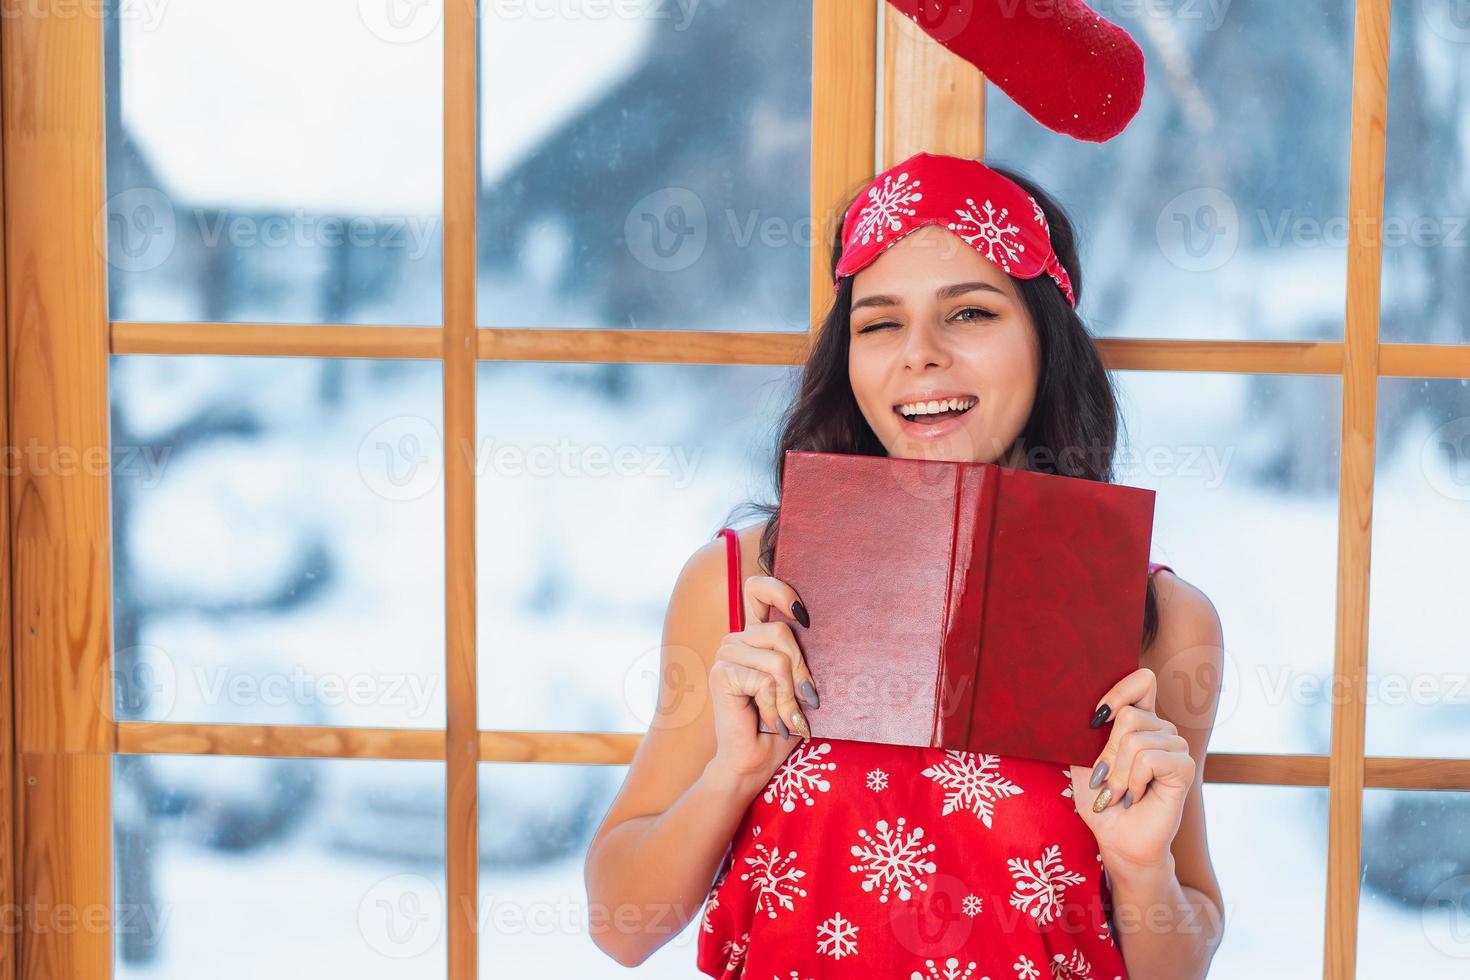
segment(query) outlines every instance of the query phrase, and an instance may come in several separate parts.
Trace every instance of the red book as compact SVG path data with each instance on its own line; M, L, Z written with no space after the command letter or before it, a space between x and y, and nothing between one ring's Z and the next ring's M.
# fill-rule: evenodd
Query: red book
M803 707L813 736L984 752L1091 766L1106 744L1109 726L1089 727L1095 705L1113 684L1139 666L1155 491L984 464L802 451L787 451L773 575L794 587L811 616L809 629L778 609L770 617L790 623L818 689L820 707Z

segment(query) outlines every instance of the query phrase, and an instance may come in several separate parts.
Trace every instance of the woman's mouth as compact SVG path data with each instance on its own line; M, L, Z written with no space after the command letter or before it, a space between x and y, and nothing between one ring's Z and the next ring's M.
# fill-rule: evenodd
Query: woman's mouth
M942 435L958 427L960 418L973 409L979 399L972 395L963 395L931 400L923 400L896 404L893 410L900 418L904 431L912 436L933 438Z

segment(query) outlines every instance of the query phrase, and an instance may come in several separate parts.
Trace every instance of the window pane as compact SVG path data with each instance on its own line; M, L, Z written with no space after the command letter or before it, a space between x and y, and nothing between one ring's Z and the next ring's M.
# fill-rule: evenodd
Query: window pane
M1211 857L1225 904L1225 935L1211 965L1210 977L1292 980L1323 975L1328 796L1324 788L1207 784L1204 790ZM1378 976L1359 971L1359 977Z
M1081 312L1102 335L1236 339L1340 338L1345 310L1344 218L1347 204L1353 4L1345 0L1295 0L1289 3L1128 3L1107 5L1103 12L1132 34L1147 58L1148 81L1141 109L1122 134L1099 146L1054 133L1027 115L996 87L987 87L987 160L1013 166L1037 179L1078 222L1084 285Z
M440 364L434 361L126 355L111 358L113 468L112 497L116 693L118 718L167 721L434 727L443 725L444 561Z
M262 977L438 978L446 976L443 787L443 763L126 755L115 757L113 790L116 977L143 980L257 980Z
M1470 553L1470 380L1382 378L1378 387L1369 631L1369 687L1367 691L1366 744L1367 754L1470 758L1470 665L1465 654L1470 634L1464 619L1465 556Z
M616 923L616 909L590 909L583 872L590 841L626 775L627 767L535 764L481 764L481 795L515 802L514 817L508 812L501 821L518 824L527 840L554 842L555 853L537 854L526 861L525 841L514 841L506 831L494 832L497 820L482 817L481 842L479 976L486 977L623 978L630 972L595 945L591 937L591 923ZM695 967L699 924L697 907L690 922L634 971L638 977L684 979L700 975Z
M1362 977L1411 976L1419 980L1459 980L1470 973L1470 794L1369 789L1364 792L1362 866L1357 975Z
M495 327L544 327L804 330L808 321L812 0L744 0L740 4L568 3L563 0L528 0L524 3L482 5L479 243L479 323Z
M300 3L287 0L229 3L218 0L172 0L165 8L110 2L106 22L107 240L110 316L117 320L312 322L367 324L437 324L441 315L442 107L442 0L411 4Z
M496 729L645 731L652 718L664 613L677 575L692 552L712 539L734 506L748 499L768 500L777 424L795 381L793 368L686 365L480 363L478 376L477 445L478 624L481 725Z
M1470 20L1463 0L1421 0L1393 5L1390 34L1390 70L1382 266L1382 338L1387 341L1465 343L1470 337L1470 178L1470 122L1464 108L1470 100L1470 76L1464 71L1470 43Z
M1335 617L1338 463L1341 379L1334 377L1140 372L1117 372L1125 428L1116 465L1117 481L1156 490L1153 556L1207 593L1221 618L1226 654L1221 697L1210 750L1255 753L1326 753L1329 749Z

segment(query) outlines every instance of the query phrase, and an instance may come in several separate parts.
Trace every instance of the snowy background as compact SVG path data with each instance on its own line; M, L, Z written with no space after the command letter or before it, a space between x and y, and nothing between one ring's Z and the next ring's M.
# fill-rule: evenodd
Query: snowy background
M442 392L437 361L126 356L112 359L117 687L121 718L436 728L444 723ZM479 322L492 326L801 330L806 318L810 4L778 0L658 4L631 18L530 1L483 4ZM110 289L115 319L432 324L440 319L441 6L179 0L163 6L115 4L107 22ZM1119 0L1096 7L1131 30L1150 59L1146 104L1125 135L1098 147L1049 134L993 90L987 109L991 158L1036 176L1077 219L1086 273L1082 314L1099 335L1304 340L1341 338L1346 255L1334 223L1346 210L1352 9L1347 0ZM744 500L768 496L771 445L795 372L766 367L480 363L477 412L480 722L485 728L642 731L649 719L662 613L679 566ZM115 797L120 978L444 975L442 763L119 757ZM1331 713L1341 381L1333 377L1118 373L1125 428L1116 478L1159 491L1154 554L1210 594L1224 621L1228 665L1213 751L1327 753ZM1459 380L1384 379L1379 386L1370 632L1369 753L1464 758L1470 751L1462 560L1470 541L1470 386ZM1393 17L1388 215L1421 226L1419 238L1384 243L1384 339L1465 342L1469 23L1448 0L1399 0ZM587 940L581 858L624 773L621 767L483 765L480 779L483 973L618 977L625 972ZM1231 917L1212 977L1298 978L1321 975L1327 817L1325 789L1207 785L1209 839ZM1359 976L1463 977L1470 962L1470 815L1461 794L1367 792ZM686 929L637 972L648 976L693 977L694 935ZM740 237L766 219L789 236Z

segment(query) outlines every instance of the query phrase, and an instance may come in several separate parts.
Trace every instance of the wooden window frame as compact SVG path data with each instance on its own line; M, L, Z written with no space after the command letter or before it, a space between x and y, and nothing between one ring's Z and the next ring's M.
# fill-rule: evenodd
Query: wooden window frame
M0 709L0 906L75 914L82 929L33 918L0 957L0 979L112 975L111 762L116 753L441 760L446 764L447 901L449 978L475 978L478 956L477 767L481 762L627 764L641 736L626 733L497 731L478 729L473 466L467 454L445 453L447 723L431 730L116 722L111 715L110 475L85 466L66 473L12 467L0 485L5 521L0 612ZM54 16L43 0L0 22L0 159L3 163L0 256L3 409L9 445L107 451L109 354L208 354L441 359L446 441L474 445L475 367L480 360L751 364L800 364L810 333L478 328L475 287L477 29L474 0L446 0L444 15L444 318L440 327L109 322L104 257L93 240L96 216L104 213L102 23L89 13ZM1099 344L1110 370L1338 375L1342 390L1334 687L1330 755L1209 754L1204 779L1214 783L1326 787L1330 796L1323 977L1344 980L1355 975L1363 788L1470 791L1470 760L1365 756L1367 632L1377 382L1381 377L1470 378L1470 345L1386 344L1379 341L1381 245L1372 235L1348 245L1345 330L1341 342L1287 342L1102 339ZM814 0L812 208L832 207L871 173L921 149L984 157L984 79L879 0ZM1383 218L1390 0L1356 0L1348 210L1374 228ZM823 246L811 254L811 318L817 325L831 296ZM882 20L882 146L875 158L879 16ZM830 240L834 215L816 215L817 243Z

